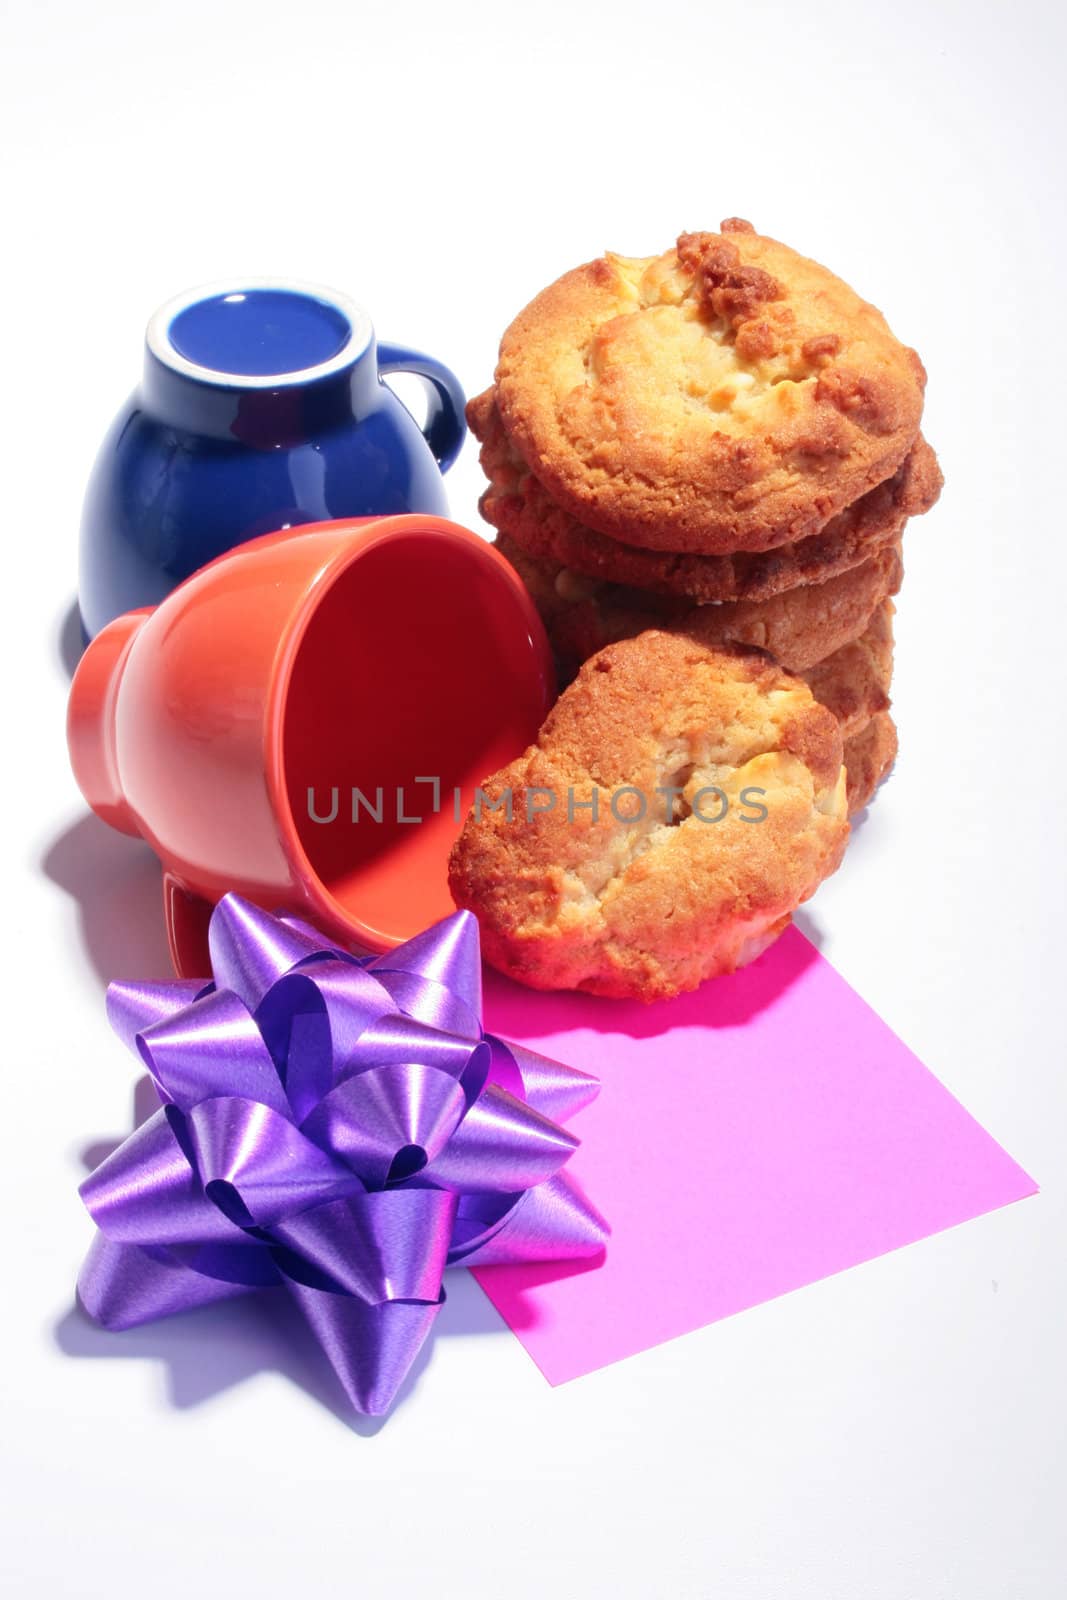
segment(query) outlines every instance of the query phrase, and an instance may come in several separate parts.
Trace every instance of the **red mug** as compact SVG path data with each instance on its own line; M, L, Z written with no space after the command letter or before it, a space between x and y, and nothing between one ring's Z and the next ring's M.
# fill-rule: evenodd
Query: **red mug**
M288 909L308 918L337 940L378 952L392 947L454 909L447 886L447 855L479 783L532 742L555 694L551 655L539 618L514 570L479 536L437 516L402 515L309 525L251 540L194 574L154 609L130 612L111 623L88 645L71 687L67 738L76 779L92 809L113 826L146 839L163 862L165 915L174 967L183 977L207 974L206 927L212 904L232 889L268 909Z

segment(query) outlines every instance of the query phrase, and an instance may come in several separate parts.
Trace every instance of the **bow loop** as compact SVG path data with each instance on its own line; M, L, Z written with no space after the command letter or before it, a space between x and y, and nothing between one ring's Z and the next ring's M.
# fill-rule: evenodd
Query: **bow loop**
M359 1194L306 1211L277 1226L272 1233L282 1244L318 1270L329 1285L376 1305L396 1300L438 1301L458 1204L456 1195L438 1190L398 1189Z
M205 1098L219 1094L234 1094L272 1108L281 1116L289 1115L289 1104L273 1060L254 1019L244 1002L232 991L216 989L137 1035L138 1050L162 1098L185 1113Z
M433 1066L457 1080L468 1080L472 1074L472 1058L476 1058L476 1074L484 1078L488 1073L491 1053L478 1032L473 1035L457 1035L431 1026L391 1009L371 1022L360 1037L358 1050L338 1068L338 1077L344 1077L366 1069L417 1060Z
M555 1121L565 1121L594 1100L599 1092L599 1081L593 1077L520 1045L486 1033L485 1040L492 1054L488 1080L524 1100L544 1115Z
M389 994L363 967L341 958L327 958L308 962L279 978L264 994L255 1013L256 1022L287 1091L295 1117L301 1122L344 1074L346 1064L359 1058L361 1039L373 1023L393 1010Z
M245 1227L267 1228L287 1216L363 1187L350 1169L311 1141L284 1116L264 1104L242 1098L218 1096L195 1105L187 1117L190 1140L205 1193L227 1217Z
M545 1181L516 1197L506 1209L492 1203L497 1197L474 1196L460 1205L467 1207L458 1219L448 1263L472 1267L519 1264L534 1261L568 1260L599 1255L605 1248L610 1231L606 1222L566 1171L559 1171Z
M255 1010L270 986L302 960L321 951L325 942L297 923L273 916L239 896L230 893L220 901L211 916L208 932L209 954L216 984L237 994L251 1011Z
M578 1139L530 1106L499 1087L489 1085L475 1103L447 1145L425 1169L423 1179L462 1193L500 1192L515 1193L543 1182L563 1165L578 1146Z
M437 1157L456 1131L467 1108L462 1088L449 1073L419 1061L371 1067L340 1084L306 1119L303 1128L311 1139L336 1152L374 1188L412 1175Z
M470 911L459 911L373 961L370 970L377 974L394 973L404 974L440 985L476 1019L479 1032L482 1006L480 939L477 920Z
M213 989L215 985L195 980L168 983L135 981L110 983L106 998L106 1010L112 1029L134 1053L139 1053L137 1035L178 1012Z
M78 1192L101 1232L117 1244L162 1246L236 1240L241 1231L207 1199L199 1177L175 1136L166 1113L162 1109L139 1128L83 1181Z
M408 1016L433 1028L467 1037L478 1037L481 1032L479 1018L457 995L438 982L420 977L413 973L379 969L375 966L374 975L389 994L394 1006Z

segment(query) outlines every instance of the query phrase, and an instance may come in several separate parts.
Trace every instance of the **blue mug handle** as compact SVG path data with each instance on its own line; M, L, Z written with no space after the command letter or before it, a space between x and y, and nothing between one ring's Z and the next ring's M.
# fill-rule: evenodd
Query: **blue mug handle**
M466 434L465 413L465 397L459 381L447 367L428 355L394 344L378 342L378 369L381 376L396 372L412 373L424 380L428 394L428 411L422 431L442 473L447 472L458 456Z

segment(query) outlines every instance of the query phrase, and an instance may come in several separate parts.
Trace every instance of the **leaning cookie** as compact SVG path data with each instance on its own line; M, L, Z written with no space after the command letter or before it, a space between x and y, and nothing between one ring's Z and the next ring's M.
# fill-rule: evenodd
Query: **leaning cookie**
M611 254L568 272L534 298L503 335L495 380L501 419L514 446L557 504L590 529L641 548L711 554L765 550L815 534L837 513L897 471L917 439L926 377L917 354L895 338L881 314L830 271L735 218L720 231L685 234L659 257L633 259Z
M450 855L450 883L456 904L478 914L485 956L498 968L530 986L654 1000L677 994L754 959L787 925L793 911L839 863L848 835L841 734L837 722L804 685L758 653L729 653L654 630L604 649L587 662L551 712L534 746L483 785L485 800L474 807Z
M920 436L896 473L831 518L821 532L761 553L682 554L624 544L583 524L554 500L512 445L501 423L493 389L469 401L466 419L481 444L480 461L490 484L478 504L485 519L533 558L602 582L630 586L650 593L702 603L762 600L802 585L817 584L864 563L899 540L908 518L923 514L936 503L943 481L934 450Z
M495 546L521 577L541 615L563 678L568 681L583 661L606 645L656 627L686 631L708 645L763 648L791 671L806 671L864 633L876 613L901 586L903 567L899 543L876 557L821 584L796 588L762 601L744 601L698 606L622 586L599 583L554 564L537 561L503 533Z

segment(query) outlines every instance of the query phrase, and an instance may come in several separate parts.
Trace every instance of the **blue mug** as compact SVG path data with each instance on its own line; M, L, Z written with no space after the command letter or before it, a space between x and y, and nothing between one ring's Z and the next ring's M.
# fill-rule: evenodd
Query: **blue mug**
M166 304L148 323L142 382L116 420L96 457L83 511L79 597L83 629L90 638L121 612L158 603L184 578L237 543L276 529L363 515L414 512L448 514L442 477L459 453L465 434L463 393L455 376L438 361L403 346L378 343L368 315L343 295L301 283L269 281L201 287ZM429 409L421 428L382 378L396 372L414 373L426 383Z

